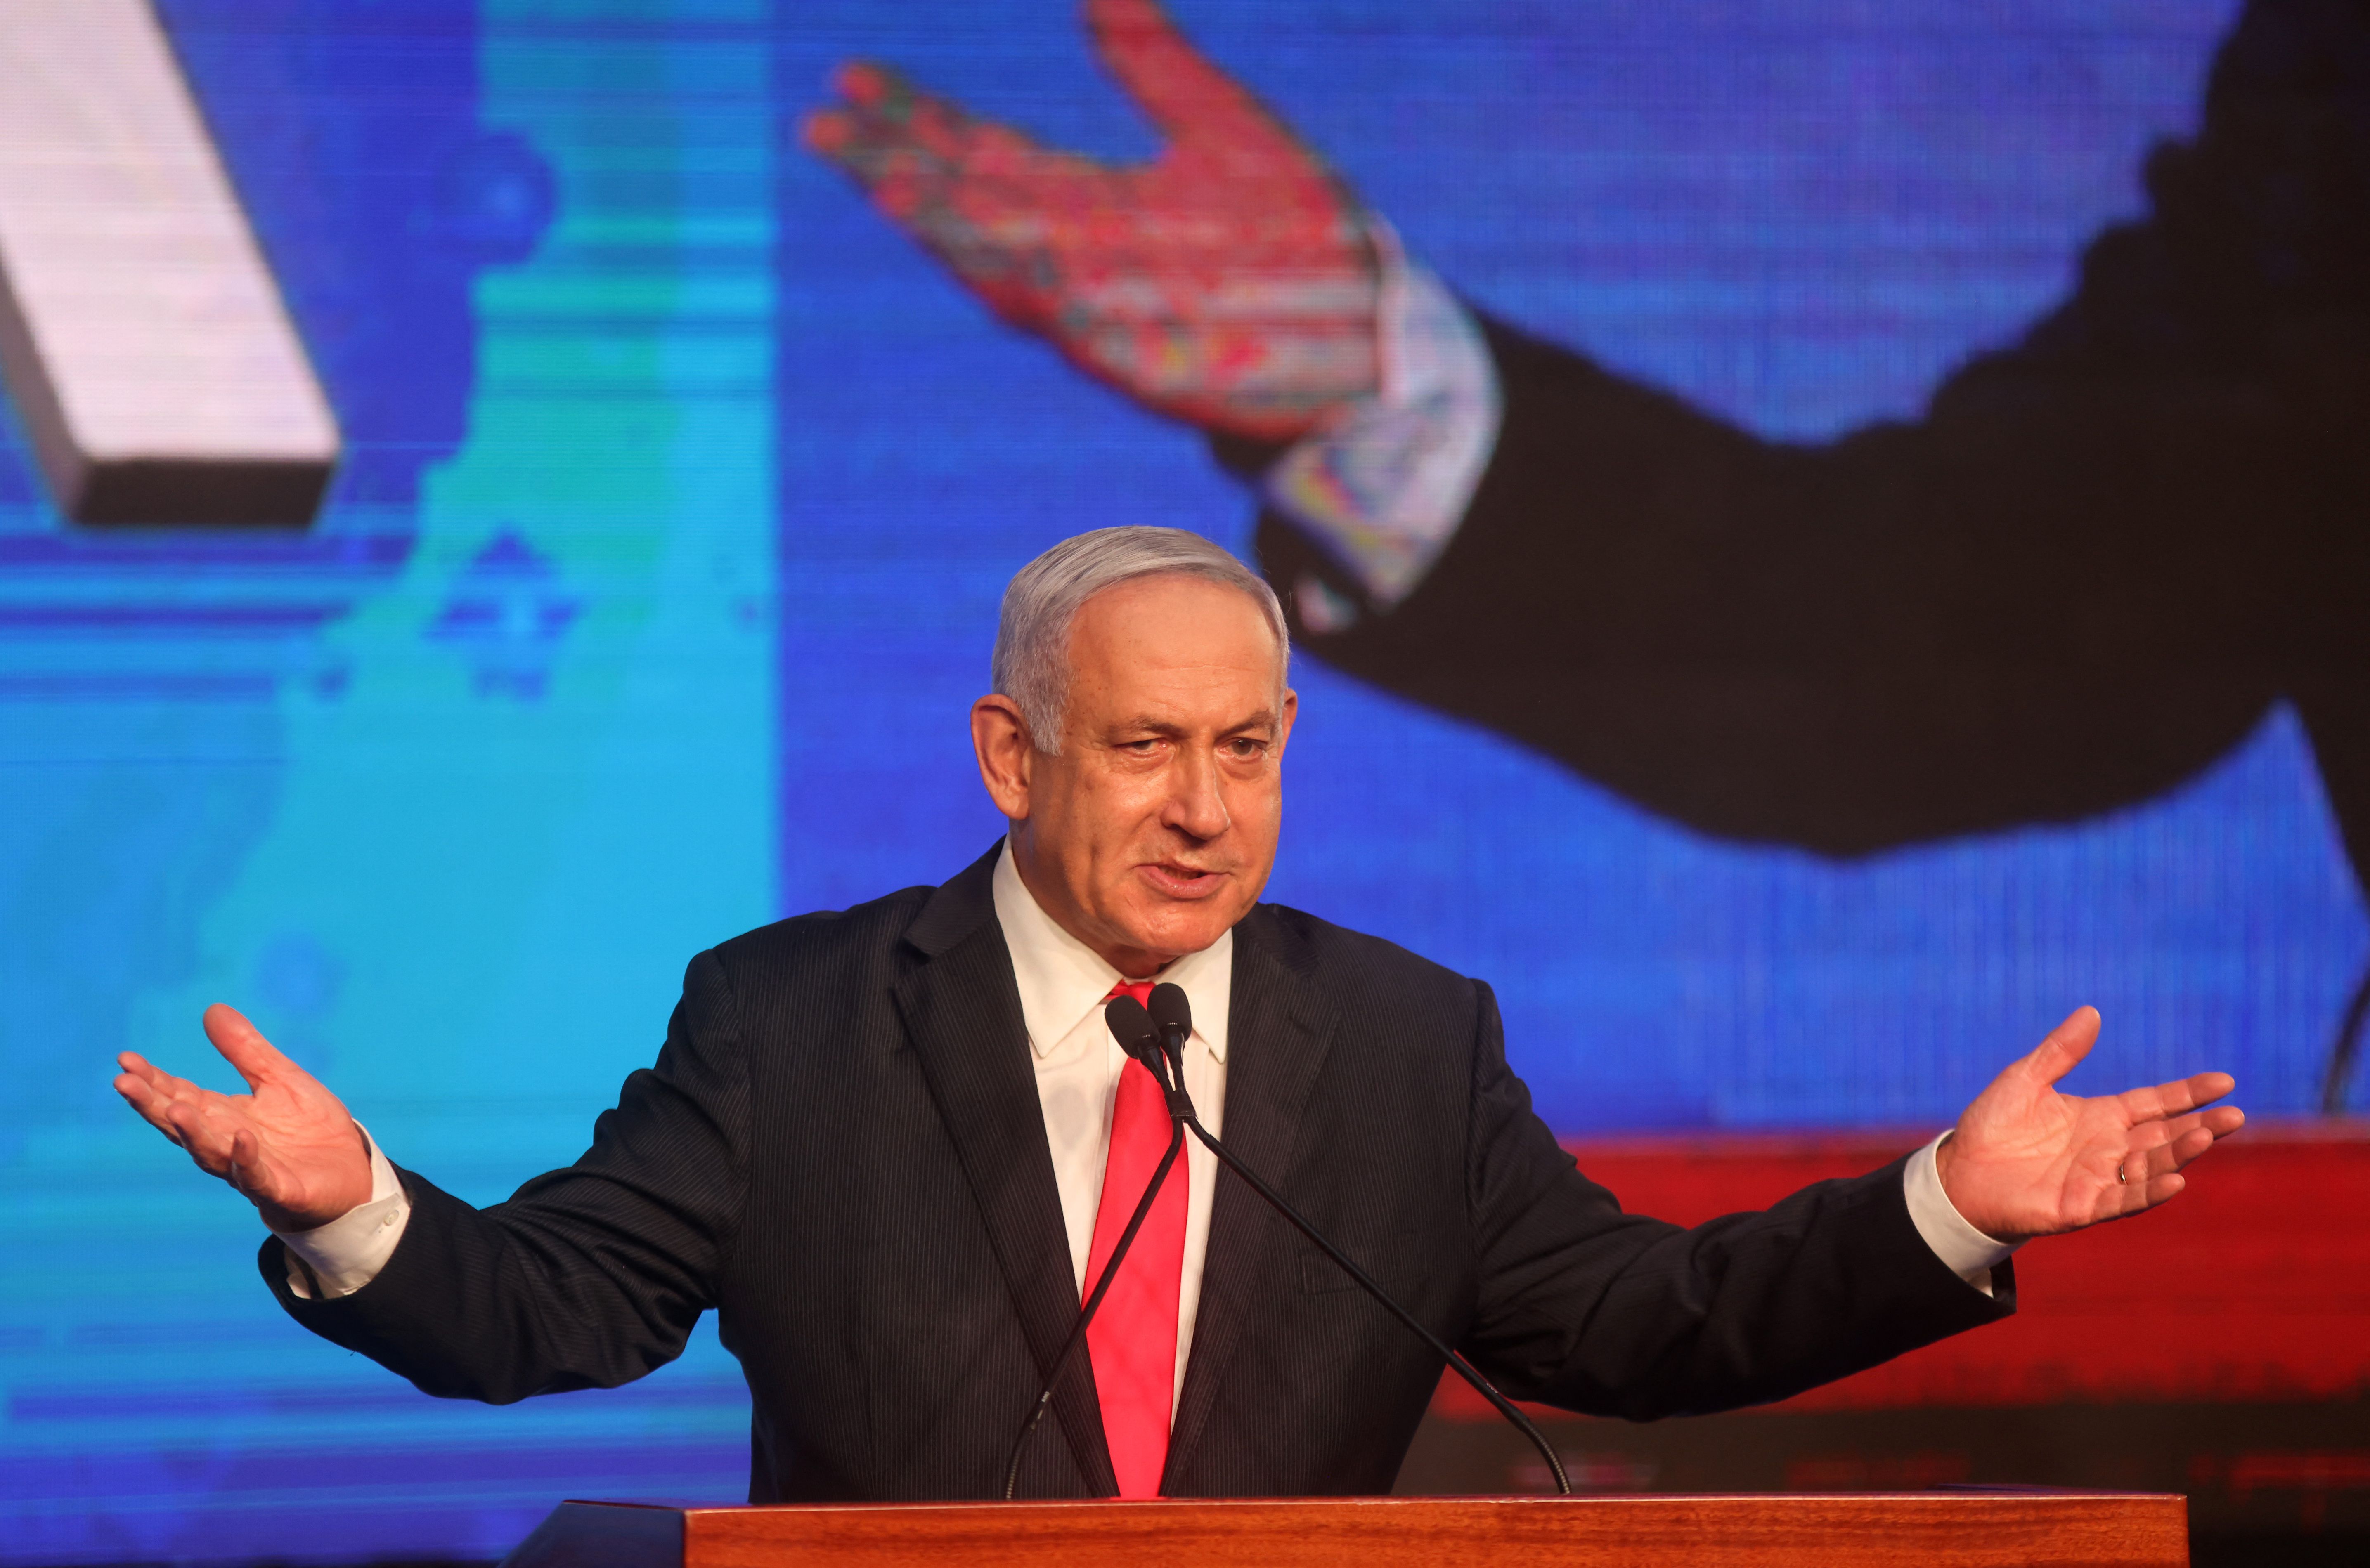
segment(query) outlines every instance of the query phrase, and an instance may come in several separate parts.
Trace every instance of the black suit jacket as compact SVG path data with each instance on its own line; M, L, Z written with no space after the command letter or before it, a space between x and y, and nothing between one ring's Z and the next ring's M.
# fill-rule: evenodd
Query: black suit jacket
M288 1292L281 1244L263 1247L262 1276L297 1321L440 1395L494 1401L633 1379L676 1356L701 1311L715 1309L754 1396L752 1500L986 1496L1079 1307L1012 965L991 900L992 853L948 884L765 927L696 957L656 1067L632 1074L581 1160L479 1211L405 1172L413 1218L385 1271L351 1297L308 1301ZM2012 1272L2003 1265L1988 1299L1950 1274L1918 1238L1905 1208L1900 1164L1689 1230L1624 1213L1558 1146L1508 1067L1489 987L1294 910L1260 905L1237 927L1225 1127L1229 1143L1427 1322L1516 1395L1636 1419L1774 1400L2012 1310ZM1169 1494L1313 1494L1387 1491L1442 1369L1437 1360L1229 1174L1219 1177L1200 1312L1163 1486ZM1019 1474L1024 1495L1110 1494L1115 1484L1083 1356Z

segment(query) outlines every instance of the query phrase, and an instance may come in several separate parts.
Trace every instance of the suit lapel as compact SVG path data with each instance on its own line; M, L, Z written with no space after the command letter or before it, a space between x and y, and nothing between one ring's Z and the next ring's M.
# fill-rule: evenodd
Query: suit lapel
M900 1012L985 1224L1041 1377L1050 1369L1078 1317L1079 1302L1012 963L992 903L993 853L935 893L905 936L927 958L895 988ZM1089 1487L1104 1496L1117 1493L1086 1352L1081 1348L1054 1392L1053 1410ZM1016 1433L1028 1412L1015 1409L1010 1417Z
M1294 1198L1293 1161L1306 1103L1331 1046L1332 1016L1313 979L1314 957L1267 906L1259 906L1236 927L1222 1140L1248 1168ZM1222 1168L1214 1193L1197 1320L1165 1472L1163 1492L1183 1473L1205 1432L1229 1361L1255 1304L1279 1277L1269 1254L1286 1242L1292 1228L1244 1183Z

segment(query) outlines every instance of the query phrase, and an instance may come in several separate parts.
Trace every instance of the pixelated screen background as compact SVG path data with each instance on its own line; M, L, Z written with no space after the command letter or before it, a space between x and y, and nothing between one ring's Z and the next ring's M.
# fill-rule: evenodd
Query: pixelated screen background
M309 531L83 530L58 519L12 423L0 445L0 1562L497 1557L562 1494L735 1500L746 1483L747 1397L711 1333L644 1383L495 1410L438 1402L286 1322L254 1276L254 1216L128 1114L107 1083L119 1049L228 1086L195 1027L203 1004L231 1000L340 1093L396 1160L479 1203L576 1154L624 1073L650 1059L689 956L750 925L952 876L998 833L965 744L1005 579L1055 540L1114 521L1174 524L1248 552L1256 503L1196 435L1119 399L988 313L797 135L844 61L869 57L1051 143L1119 159L1151 155L1156 134L1099 67L1069 0L158 0L177 49L348 433L349 461ZM2255 1116L2308 1116L2370 928L2300 722L2284 707L2205 772L2117 813L1836 861L1697 835L1504 738L1303 660L1276 898L1390 938L1497 987L1513 1056L1551 1126L1572 1139L1932 1131L2077 1001L2102 1008L2107 1034L2076 1088L2227 1068ZM2088 240L2140 212L2149 148L2196 132L2206 72L2238 0L1538 5L1508 0L1176 0L1192 40L1271 104L1463 299L1764 436L1811 444L1919 410L1953 366L2016 338L2066 294Z

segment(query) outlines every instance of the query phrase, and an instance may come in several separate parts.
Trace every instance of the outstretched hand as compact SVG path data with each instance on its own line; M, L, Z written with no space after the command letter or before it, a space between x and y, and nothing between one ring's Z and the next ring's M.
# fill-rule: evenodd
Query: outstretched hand
M813 113L802 128L807 144L852 176L880 207L1007 321L1047 338L1076 365L1156 410L1209 430L1274 442L1297 439L1378 384L1378 262L1359 202L1288 128L1185 40L1155 0L1086 0L1085 16L1100 58L1168 139L1162 154L1145 165L1113 166L1042 146L1014 128L981 119L876 63L847 64L835 80L843 103Z
M237 1011L218 1003L205 1011L202 1025L212 1044L249 1085L250 1094L222 1094L162 1071L133 1052L121 1055L114 1087L135 1110L210 1174L222 1178L253 1203L270 1229L287 1234L316 1228L370 1200L372 1183L368 1144L341 1101L275 1047Z
M1965 1111L1936 1156L1945 1192L1962 1217L1976 1229L2005 1242L2065 1231L2141 1212L2170 1199L2186 1186L2182 1168L2244 1123L2244 1113L2235 1106L2198 1109L2231 1093L2235 1082L2218 1071L2095 1099L2063 1094L2054 1085L2087 1056L2100 1036L2100 1014L2084 1006L2057 1026L2031 1054L2009 1066Z

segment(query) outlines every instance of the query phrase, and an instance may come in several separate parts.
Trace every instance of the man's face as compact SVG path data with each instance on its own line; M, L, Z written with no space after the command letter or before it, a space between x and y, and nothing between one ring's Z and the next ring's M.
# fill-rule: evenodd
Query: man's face
M1280 689L1276 640L1259 607L1241 591L1199 578L1169 575L1135 579L1097 595L1083 607L1070 630L1070 687L1060 755L1039 753L1021 737L1007 738L1008 770L1018 773L1017 800L999 788L990 739L974 720L991 791L1014 822L1013 851L1024 882L1050 915L1127 974L1137 977L1213 943L1254 905L1271 870L1281 818L1280 765L1296 700Z

